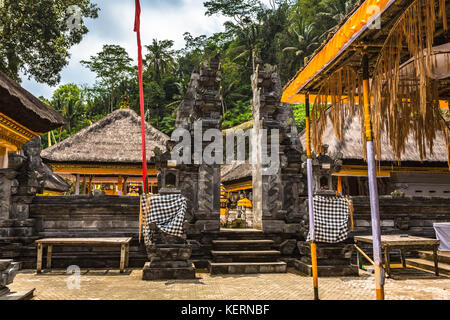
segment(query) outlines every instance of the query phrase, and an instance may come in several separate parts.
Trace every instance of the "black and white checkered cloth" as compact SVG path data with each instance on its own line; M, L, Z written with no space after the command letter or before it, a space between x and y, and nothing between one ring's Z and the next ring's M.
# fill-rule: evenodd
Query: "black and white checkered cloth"
M337 196L314 196L314 220L315 242L337 243L346 240L348 236L348 223L350 214L348 201L345 198ZM310 240L310 235L308 234L307 242Z
M187 206L186 203L186 198L180 194L171 194L167 195L160 195L156 196L142 195L142 210L146 219L144 229L144 242L149 244L151 237L150 231L148 227L150 223L154 222L160 230L168 234L179 237L183 237L183 224Z

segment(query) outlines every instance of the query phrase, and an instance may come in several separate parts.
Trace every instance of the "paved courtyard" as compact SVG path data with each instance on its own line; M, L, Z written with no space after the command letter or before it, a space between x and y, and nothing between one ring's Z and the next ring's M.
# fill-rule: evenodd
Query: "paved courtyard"
M142 270L135 269L121 275L117 270L81 270L79 289L76 288L78 282L70 275L65 274L61 269L39 275L30 270L20 271L10 288L14 291L26 290L36 288L34 296L35 300L59 300L70 299L95 300L112 299L125 300L129 299L136 300L200 300L204 299L241 300L308 300L313 298L312 278L304 276L293 270L283 274L229 275L213 276L207 273L198 273L196 280L176 280L147 282L141 280ZM387 279L385 287L386 299L403 300L419 299L428 300L450 300L450 278L445 276L437 278L430 274L423 272L418 276L414 272L403 279ZM320 296L322 300L367 300L375 298L374 279L372 275L360 270L360 277L343 277L319 278Z

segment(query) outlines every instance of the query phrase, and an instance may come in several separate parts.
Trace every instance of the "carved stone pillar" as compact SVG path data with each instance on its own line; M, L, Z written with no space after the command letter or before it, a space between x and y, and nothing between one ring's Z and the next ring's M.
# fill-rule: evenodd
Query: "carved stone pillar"
M258 63L252 76L252 84L253 94L252 107L254 135L256 135L252 143L253 161L252 169L253 185L253 207L254 227L268 233L290 233L294 234L299 231L302 208L299 197L304 187L303 177L300 171L302 150L297 131L293 114L289 106L280 102L282 87L276 67ZM277 152L271 149L271 141L278 145L278 160L277 167L264 162L264 156L269 154L273 161L271 152ZM279 141L275 140L274 135L278 132ZM272 169L270 173L266 171L271 165ZM264 137L264 130L267 130L267 138Z

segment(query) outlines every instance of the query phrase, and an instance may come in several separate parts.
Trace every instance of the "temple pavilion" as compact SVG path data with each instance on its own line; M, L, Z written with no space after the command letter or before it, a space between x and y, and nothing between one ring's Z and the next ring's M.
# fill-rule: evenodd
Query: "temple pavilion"
M4 74L0 72L0 169L8 169L8 154L21 150L23 144L48 131L58 128L64 124L64 118Z
M446 146L442 136L442 132L438 131L432 153L427 155L425 159L421 160L417 145L412 142L413 138L411 133L401 161L397 160L392 149L387 141L387 135L383 134L382 155L381 161L377 162L377 172L379 195L387 195L397 189L407 195L438 197L450 197L450 172L448 168ZM368 195L367 182L367 164L364 158L361 134L361 118L356 115L346 119L342 141L337 139L333 132L333 127L330 120L323 135L323 144L328 146L327 154L333 157L338 157L342 159L343 164L339 171L332 173L332 182L334 190L353 196ZM225 188L228 199L233 203L237 203L242 195L251 200L252 194L252 166L248 163L237 163L221 165L221 182ZM227 130L250 129L252 125L251 121ZM306 132L303 131L298 135L305 151ZM444 112L449 109L442 108Z
M378 188L380 195L387 195L396 190L410 196L445 197L450 197L450 172L448 168L446 146L443 139L442 132L438 130L432 154L428 152L425 159L421 160L417 145L413 141L413 133L409 135L405 150L401 157L401 161L398 161L388 141L387 133L383 132L381 138L383 142L381 146L381 158L377 162L377 176ZM333 157L341 158L343 163L339 171L332 173L333 186L334 190L353 196L369 194L367 179L367 164L364 158L363 147L363 140L361 136L361 120L358 114L345 120L343 140L336 138L330 118L323 135L322 144L328 146L327 154ZM306 144L306 132L302 131L299 136L304 149Z
M138 195L142 189L142 164L140 118L132 109L120 109L113 112L104 118L66 139L42 151L41 156L44 162L51 166L54 172L73 181L75 185L75 194L86 194L91 192L95 189L100 189L103 194L110 195ZM153 193L157 193L157 170L151 161L154 147L165 152L165 144L169 137L146 122L146 138L149 181L149 190Z

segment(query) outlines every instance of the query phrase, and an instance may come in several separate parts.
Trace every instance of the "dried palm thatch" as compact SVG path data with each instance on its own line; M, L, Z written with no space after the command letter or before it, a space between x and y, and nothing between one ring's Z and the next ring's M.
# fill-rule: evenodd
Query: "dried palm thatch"
M447 149L448 161L450 167L450 131L441 115L439 105L438 82L431 77L437 66L436 57L433 53L433 42L438 17L442 19L444 30L447 30L447 22L445 1L439 0L439 11L436 15L436 0L416 0L405 11L391 30L382 48L375 66L371 91L374 101L371 117L374 135L375 153L380 157L382 147L380 137L382 131L386 132L396 157L400 158L401 154L405 152L410 134L414 136L414 142L418 147L421 159L425 159L428 153L432 153L437 131L441 129ZM404 49L412 57L414 62L409 67L413 72L402 73L402 64L401 57L405 54ZM450 64L447 57L446 67L450 69ZM402 44L406 43L406 47Z
M361 112L356 101L356 96L362 101L361 93L362 81L358 73L351 67L346 66L339 69L330 76L324 81L318 94L315 99L311 116L312 143L315 151L322 154L322 140L323 134L328 125L328 116L331 120L334 133L339 140L343 140L344 127L347 119Z
M447 159L450 167L450 131L443 118L439 106L439 84L437 79L433 79L437 66L436 56L433 52L433 43L437 20L442 18L444 30L447 30L447 22L445 0L416 0L404 11L391 29L380 52L374 69L370 91L372 107L371 118L376 156L377 160L382 159L383 143L389 143L392 148L394 158L400 161L407 148L408 144L413 143L417 146L421 161L432 154L438 131L441 131L447 151ZM343 66L323 81L311 114L312 126L312 141L316 152L321 153L322 137L327 125L327 115L331 120L336 137L341 141L345 120L350 116L362 114L362 110L356 100L362 103L362 81L357 72L348 66ZM408 65L409 71L402 70L405 56L410 56L414 63ZM361 121L361 137L364 137L364 123ZM382 135L386 135L387 141L383 142ZM363 144L364 155L366 155L365 144ZM450 68L447 57L446 67Z
M91 163L138 163L142 162L140 118L133 110L127 109L120 109L113 112L103 119L61 142L42 151L40 156L45 160L50 162ZM169 137L147 123L146 128L147 158L150 162L150 157L154 155L152 151L156 146L164 152L166 149L166 142Z
M361 121L361 115L357 113L352 117L348 117L344 122L344 126L342 139L338 139L334 133L332 122L330 118L327 119L327 124L323 133L322 143L328 146L328 155L335 156L340 152L345 160L364 160L364 155L362 151L365 145L365 136L360 135L364 128L364 121ZM408 135L405 151L399 160L389 142L388 136L386 132L381 132L381 154L380 161L392 162L394 166L398 160L406 162L422 162L418 146L414 142L414 137L412 133ZM438 163L442 165L447 162L447 157L446 146L442 139L443 135L441 131L437 131L436 136L436 143L433 149L433 153L427 154L427 158L423 160L425 164L432 162L434 167ZM306 133L304 130L299 136L301 142L304 147L306 146Z
M225 164L221 166L221 182L225 183L234 181L239 180L245 178L250 178L251 180L252 174L252 165L247 162L243 163L237 161L230 164Z
M14 81L1 72L0 73L0 100L1 112L31 130L38 133L43 133L59 127L65 123L64 118L51 108L27 91Z

